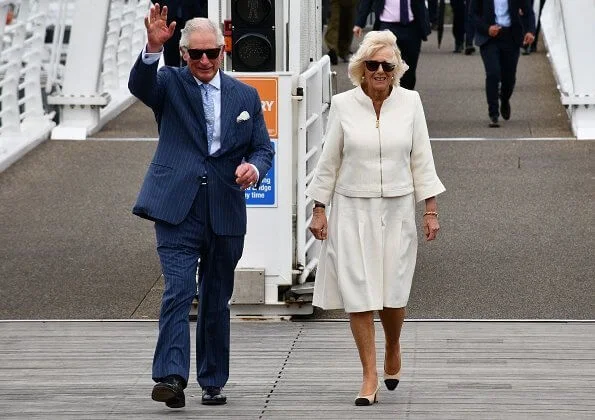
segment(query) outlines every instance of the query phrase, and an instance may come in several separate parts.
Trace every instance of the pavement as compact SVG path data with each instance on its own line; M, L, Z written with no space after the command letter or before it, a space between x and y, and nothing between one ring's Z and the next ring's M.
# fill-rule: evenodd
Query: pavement
M151 400L151 367L155 342L159 330L157 321L89 321L0 321L0 410L3 419L20 420L43 419L127 420L198 419L290 420L305 419L345 420L351 419L464 420L489 419L592 420L595 406L595 322L448 322L406 321L400 338L402 369L397 389L389 392L382 382L375 405L360 407L353 405L361 382L361 367L348 322L231 322L230 375L223 392L229 397L225 406L201 406L201 391L196 379L195 363L191 364L184 409L169 409L163 404ZM384 339L381 323L375 325L376 364L379 375L383 373ZM190 341L195 341L195 328L191 328Z
M441 49L437 49L435 36L425 43L418 67L418 87L426 113L437 169L448 191L439 197L441 235L435 243L420 243L417 268L408 309L410 318L427 319L595 319L594 297L593 218L594 141L574 141L543 46L538 53L520 59L511 119L498 129L488 128L487 106L483 89L483 70L480 57L451 54L452 42L447 33ZM0 175L0 319L155 319L159 311L160 270L154 244L152 224L131 215L130 210L155 147L156 127L151 111L137 102L88 141L46 141ZM336 66L339 91L350 87L344 62ZM341 311L316 311L310 319L345 317ZM136 141L113 141L124 138Z

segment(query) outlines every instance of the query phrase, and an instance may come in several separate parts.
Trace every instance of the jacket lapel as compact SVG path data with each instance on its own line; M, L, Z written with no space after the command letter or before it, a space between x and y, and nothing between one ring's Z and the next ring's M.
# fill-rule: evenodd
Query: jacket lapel
M238 107L237 103L238 99L234 92L234 87L230 76L225 75L222 71L220 71L221 83L221 140L221 147L220 151L222 151L228 147L232 139L226 139L232 125L236 123L235 119L238 115L234 115Z
M188 103L190 104L191 110L197 118L195 119L199 127L199 133L195 138L198 143L200 148L206 153L206 140L202 141L200 139L206 139L207 132L206 127L204 111L200 89L198 84L186 65L180 72L182 79L185 92L188 98Z

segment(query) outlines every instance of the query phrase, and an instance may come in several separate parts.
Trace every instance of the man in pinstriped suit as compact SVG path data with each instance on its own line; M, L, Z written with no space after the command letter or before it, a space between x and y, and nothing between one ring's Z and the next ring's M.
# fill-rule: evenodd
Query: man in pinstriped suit
M196 294L197 262L200 258L200 297L196 339L197 379L203 390L202 404L225 404L226 398L221 391L229 377L230 317L228 304L233 290L234 270L242 254L246 224L246 206L243 190L252 185L257 186L272 165L273 151L264 121L260 99L256 90L222 73L219 69L223 53L223 37L219 28L206 18L196 18L187 22L180 41L180 49L189 66L180 68L165 66L158 70L158 63L164 44L173 34L175 22L167 24L167 8L155 3L144 21L149 41L130 72L129 90L154 111L158 126L159 141L132 213L155 222L157 248L165 280L159 324L159 335L154 356L152 377L156 383L152 392L152 398L174 408L184 407L185 403L184 389L188 383L190 358L190 336L188 316L192 300Z

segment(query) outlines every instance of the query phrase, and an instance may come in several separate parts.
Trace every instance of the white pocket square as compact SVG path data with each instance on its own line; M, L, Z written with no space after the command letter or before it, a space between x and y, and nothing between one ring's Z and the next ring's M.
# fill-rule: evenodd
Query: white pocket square
M238 123L249 120L250 119L250 115L247 111L243 111L237 116L236 121Z

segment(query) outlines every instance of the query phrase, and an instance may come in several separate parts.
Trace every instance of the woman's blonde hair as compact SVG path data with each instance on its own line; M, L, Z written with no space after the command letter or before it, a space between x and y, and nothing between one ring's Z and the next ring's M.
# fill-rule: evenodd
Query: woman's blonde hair
M350 79L355 86L360 86L364 76L365 66L365 62L378 51L383 48L388 47L393 50L395 57L394 63L396 66L393 72L393 85L398 85L401 77L409 67L402 59L400 51L396 43L397 39L395 35L389 30L371 31L366 34L355 54L351 57L348 69L348 74Z

